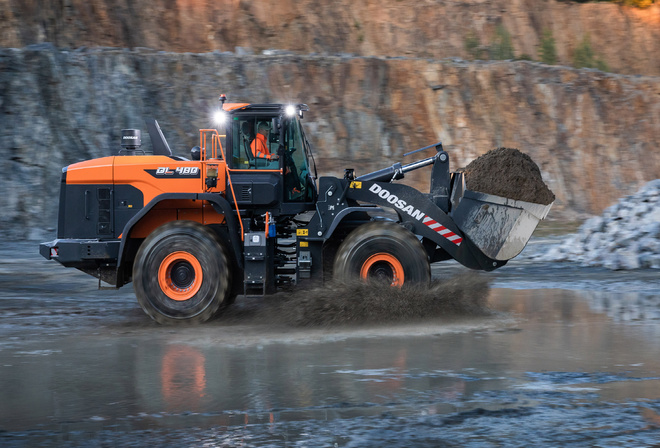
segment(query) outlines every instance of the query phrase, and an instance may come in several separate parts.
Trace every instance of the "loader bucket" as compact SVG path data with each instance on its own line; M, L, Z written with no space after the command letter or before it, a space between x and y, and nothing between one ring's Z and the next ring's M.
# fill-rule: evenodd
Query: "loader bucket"
M465 189L462 179L455 179L455 188L452 194L453 209L451 215L454 221L464 234L489 258L500 261L508 260L516 256L523 250L540 220L547 216L552 204L545 205L510 199L494 195L477 192Z

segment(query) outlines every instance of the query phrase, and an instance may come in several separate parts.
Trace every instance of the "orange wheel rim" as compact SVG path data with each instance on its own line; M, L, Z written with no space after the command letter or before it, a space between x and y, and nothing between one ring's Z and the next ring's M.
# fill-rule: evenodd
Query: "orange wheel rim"
M199 290L202 283L203 275L201 265L195 256L185 251L178 251L170 254L164 258L159 267L158 274L158 281L161 289L171 300L181 301L190 300Z
M387 253L378 253L369 257L363 264L360 273L360 279L367 280L372 278L379 279L391 279L391 286L401 287L403 285L405 278L403 267L396 257Z

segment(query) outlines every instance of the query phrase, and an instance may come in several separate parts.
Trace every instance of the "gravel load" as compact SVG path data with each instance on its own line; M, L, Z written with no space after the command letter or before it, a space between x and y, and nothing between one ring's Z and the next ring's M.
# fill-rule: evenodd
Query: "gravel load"
M517 200L547 205L552 203L555 199L554 195L544 182L539 168L531 158L517 149L501 147L494 149L472 161L464 170L467 189L478 192L490 194Z
M606 209L602 215L585 221L577 233L569 238L562 244L551 248L543 258L553 261L576 261L588 266L601 266L614 270L623 270L645 268L660 269L660 178L648 183L635 194L622 199L616 204Z

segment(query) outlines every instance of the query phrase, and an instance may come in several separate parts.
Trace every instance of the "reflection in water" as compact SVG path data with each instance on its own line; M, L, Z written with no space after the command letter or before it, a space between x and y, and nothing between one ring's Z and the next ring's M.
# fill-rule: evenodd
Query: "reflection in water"
M286 319L274 320L264 307L264 319L248 319L251 309L238 303L234 318L198 327L159 327L145 322L145 316L126 292L109 295L88 291L67 297L52 291L69 290L81 273L48 274L45 268L34 275L34 286L11 289L20 273L6 281L0 295L0 446L11 448L39 446L89 447L94 446L232 446L255 447L290 446L368 447L453 446L656 446L660 431L660 295L629 292L634 288L651 292L658 280L648 275L617 274L608 272L585 280L577 269L575 285L613 288L614 280L623 282L626 293L540 289L492 289L488 300L494 314L454 312L454 318L428 319L402 326L399 320L373 326L306 328L285 327ZM555 269L529 282L535 287L557 285ZM513 283L529 280L525 268ZM457 297L450 291L442 295L448 304Z
M168 345L162 358L161 371L162 396L167 406L168 410L172 411L184 409L196 410L200 409L200 401L205 395L206 382L205 357L200 351L190 346L178 345Z
M432 438L454 427L458 440L487 420L486 432L515 436L511 416L533 437L539 419L549 423L546 442L556 435L555 427L587 421L575 431L589 431L588 427L629 426L631 415L649 425L657 425L660 404L643 405L650 400L660 400L660 347L657 343L660 320L651 317L659 297L561 291L493 289L488 303L498 314L480 318L420 322L412 333L393 332L394 326L324 329L320 331L238 324L212 325L179 329L153 327L136 329L124 334L77 335L40 340L0 352L0 431L25 431L40 427L62 433L104 425L111 432L121 425L132 438L141 430L179 431L187 437L201 431L212 435L209 446L220 437L230 446L261 446L250 437L320 438L326 427L334 427L337 434L355 436L407 427L398 446L413 446L418 432ZM638 306L646 321L613 320L619 310ZM594 408L612 410L596 419ZM307 446L334 446L319 439ZM617 410L629 405L623 418ZM357 438L353 446L363 446Z
M581 291L580 294L589 300L590 306L594 311L606 314L615 321L631 321L660 320L660 295L643 292L607 292Z
M648 408L642 408L641 410L641 414L645 421L657 427L660 427L660 414L656 411L652 409Z

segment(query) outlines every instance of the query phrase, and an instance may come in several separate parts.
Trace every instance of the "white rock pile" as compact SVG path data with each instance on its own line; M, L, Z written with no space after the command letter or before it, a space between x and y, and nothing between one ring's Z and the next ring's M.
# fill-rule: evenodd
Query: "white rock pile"
M614 270L624 270L646 268L660 269L660 178L648 183L633 195L623 198L616 204L606 209L602 215L585 221L577 233L568 238L564 243L552 247L543 258L552 261L575 261L588 266L601 266Z

